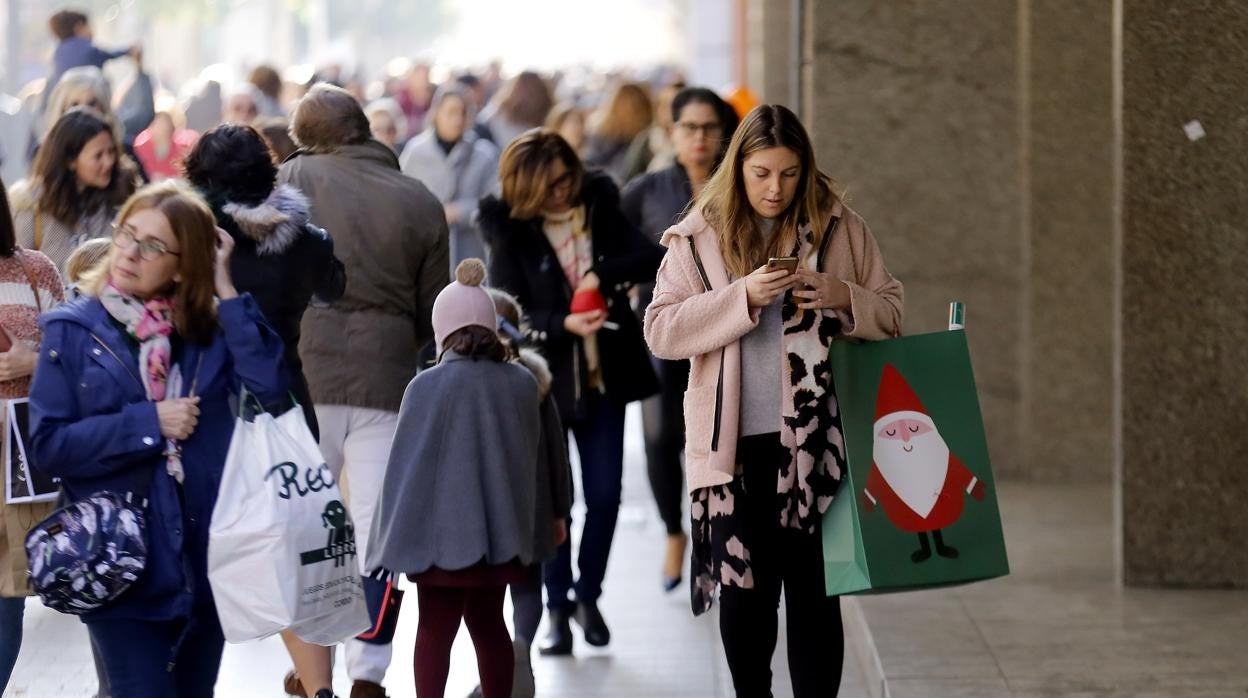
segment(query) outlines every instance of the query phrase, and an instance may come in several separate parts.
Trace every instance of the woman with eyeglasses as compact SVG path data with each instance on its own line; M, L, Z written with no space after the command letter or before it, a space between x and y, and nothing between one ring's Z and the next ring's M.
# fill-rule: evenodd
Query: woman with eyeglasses
M230 403L245 387L266 405L281 406L289 390L281 339L265 320L253 298L236 291L229 267L234 240L216 227L209 206L190 189L170 182L146 187L127 200L119 213L107 262L86 275L83 297L64 304L42 316L44 333L31 394L31 461L45 474L60 478L64 497L72 502L101 491L124 493L147 487L146 529L147 559L141 576L122 595L81 617L99 650L115 698L212 697L224 641L207 576L208 530L236 417Z
M30 378L36 366L41 333L38 323L39 314L61 302L63 295L61 279L53 263L39 252L17 246L6 197L0 195L0 282L6 290L0 294L0 343L9 348L0 352L0 401L28 397L30 389ZM24 543L25 535L32 526L47 516L55 506L51 503L4 503L0 523L0 629L0 694L4 691L17 658L21 643L25 599L30 593L27 583ZM7 419L7 403L0 403L0 420ZM7 449L10 445L0 440L0 447Z
M10 191L18 244L25 248L44 252L61 270L74 249L85 240L109 235L111 222L118 208L135 189L137 178L133 162L123 153L112 124L97 112L84 107L68 110L53 126L35 160L31 177L16 184Z
M590 645L605 646L611 635L598 606L619 510L622 481L625 405L656 393L658 386L643 345L640 323L630 307L628 293L633 285L653 279L662 255L660 247L645 239L620 211L618 191L608 175L585 171L571 147L556 132L545 129L526 132L504 150L499 167L502 197L487 196L480 204L480 224L490 247L490 278L494 286L512 293L529 314L530 337L547 360L553 375L552 390L562 423L574 434L580 458L586 517L577 555L579 574L574 581L570 543L564 542L544 571L551 631L539 649L546 655L570 655L573 641L569 621L575 617Z
M713 91L703 88L685 88L676 94L671 103L671 139L675 152L675 162L672 166L636 178L625 187L622 197L622 210L644 235L657 244L666 230L679 221L709 179L736 127L738 120L732 108ZM681 582L684 556L688 540L683 524L682 503L684 496L681 457L684 446L684 420L682 398L688 379L689 364L687 360L667 361L651 358L661 384L660 393L642 403L648 476L659 514L668 534L661 572L661 585L667 591L673 591ZM640 286L637 311L642 316L653 295L653 282Z

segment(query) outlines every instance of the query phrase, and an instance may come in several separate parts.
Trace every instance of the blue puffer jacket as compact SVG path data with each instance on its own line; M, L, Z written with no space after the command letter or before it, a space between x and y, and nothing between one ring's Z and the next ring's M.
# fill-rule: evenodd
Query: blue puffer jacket
M195 432L183 444L184 483L180 486L165 472L164 446L154 402L146 399L135 354L98 299L83 296L42 315L43 341L31 393L32 463L42 471L61 478L64 491L71 502L100 491L126 492L132 489L137 477L151 476L150 503L147 515L148 557L143 576L117 600L83 617L85 621L112 619L163 620L189 616L194 608L212 602L206 575L208 530L235 421L229 399L244 384L267 404L280 404L289 389L281 341L248 294L219 304L220 329L208 345L184 343L180 362L187 387L195 382L201 413Z

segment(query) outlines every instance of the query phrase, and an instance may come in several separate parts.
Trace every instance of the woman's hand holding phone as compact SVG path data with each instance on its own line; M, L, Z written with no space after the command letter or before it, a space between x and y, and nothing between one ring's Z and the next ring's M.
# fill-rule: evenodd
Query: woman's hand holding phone
M745 278L747 297L747 302L750 307L763 307L769 305L791 288L797 284L797 276L787 269L782 268L776 269L766 265L757 269Z

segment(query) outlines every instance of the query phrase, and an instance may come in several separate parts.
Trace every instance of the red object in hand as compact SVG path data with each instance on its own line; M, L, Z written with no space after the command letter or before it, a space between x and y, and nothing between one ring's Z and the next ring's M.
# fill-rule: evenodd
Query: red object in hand
M605 312L609 309L605 299L598 289L584 289L575 293L572 300L570 310L573 314L596 311L601 311Z

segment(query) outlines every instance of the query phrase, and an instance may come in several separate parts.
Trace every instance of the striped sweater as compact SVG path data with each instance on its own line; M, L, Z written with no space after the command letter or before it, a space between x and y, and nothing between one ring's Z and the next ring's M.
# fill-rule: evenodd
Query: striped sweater
M59 273L51 260L40 252L19 248L12 257L0 257L0 326L15 341L23 341L37 346L41 339L38 321L40 303L43 310L49 310L63 300L63 286ZM0 382L0 398L14 398L28 396L30 388L30 377ZM38 294L37 302L31 286L32 278Z

